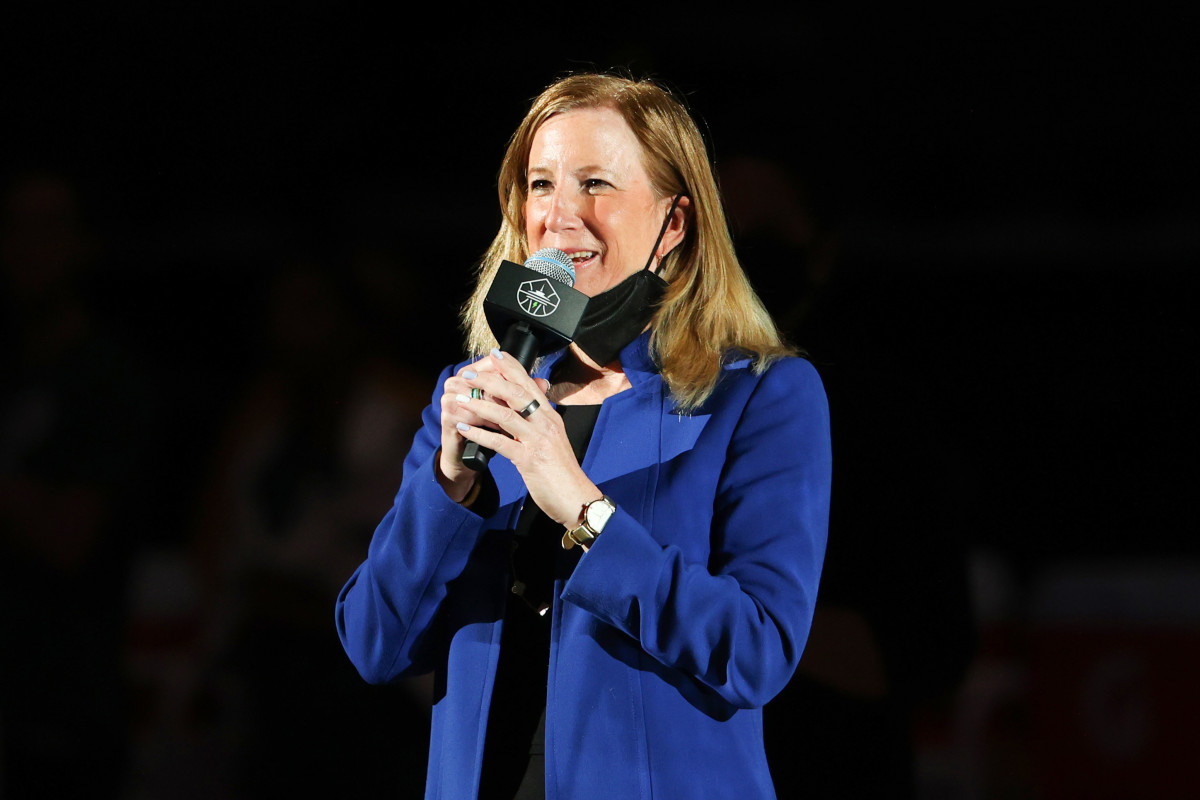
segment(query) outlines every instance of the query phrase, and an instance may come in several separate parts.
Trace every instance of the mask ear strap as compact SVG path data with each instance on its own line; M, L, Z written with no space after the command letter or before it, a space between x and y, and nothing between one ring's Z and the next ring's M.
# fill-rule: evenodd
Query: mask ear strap
M675 196L671 207L661 228L648 260L644 268L644 271L649 269L654 259L655 254L667 230L680 201L684 194L680 193Z

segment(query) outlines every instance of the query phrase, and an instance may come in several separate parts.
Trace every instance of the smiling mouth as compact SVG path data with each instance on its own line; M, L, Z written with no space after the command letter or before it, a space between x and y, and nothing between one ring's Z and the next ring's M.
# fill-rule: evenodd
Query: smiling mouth
M576 251L569 254L574 266L578 267L584 265L592 260L597 255L597 251L580 250L582 251Z

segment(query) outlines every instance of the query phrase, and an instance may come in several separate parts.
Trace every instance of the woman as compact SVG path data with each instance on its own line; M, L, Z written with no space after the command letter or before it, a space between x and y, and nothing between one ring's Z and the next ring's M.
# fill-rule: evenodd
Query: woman
M806 361L791 357L737 264L701 137L683 106L655 85L597 74L560 80L537 98L509 144L498 182L504 219L464 314L470 348L483 357L445 373L407 459L396 502L375 533L368 556L338 597L337 620L344 648L367 681L434 670L436 690L426 796L612 798L774 796L762 744L761 706L785 685L799 660L811 621L827 530L830 460L827 408L819 377ZM573 345L541 360L532 377L497 349L481 308L500 260L520 261L542 247L559 247L575 262L577 288L593 299ZM468 440L496 450L487 473L473 473L459 458Z

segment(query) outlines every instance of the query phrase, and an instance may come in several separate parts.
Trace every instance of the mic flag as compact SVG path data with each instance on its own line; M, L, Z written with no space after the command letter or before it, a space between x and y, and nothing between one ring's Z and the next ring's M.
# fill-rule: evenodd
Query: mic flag
M562 251L555 248L543 248L527 259L524 266L508 261L501 262L484 302L485 316L497 340L503 343L512 325L524 322L536 334L536 356L562 347L572 341L588 301L587 296L573 289L575 274L571 259ZM517 357L528 371L532 364ZM502 345L501 349L517 355Z
M573 288L575 273L570 257L557 248L543 248L528 258L523 266L509 261L502 261L484 300L484 312L491 330L501 344L501 350L511 355L529 372L538 356L565 346L572 341L590 298ZM493 452L472 442L467 442L462 463L474 470L484 470Z

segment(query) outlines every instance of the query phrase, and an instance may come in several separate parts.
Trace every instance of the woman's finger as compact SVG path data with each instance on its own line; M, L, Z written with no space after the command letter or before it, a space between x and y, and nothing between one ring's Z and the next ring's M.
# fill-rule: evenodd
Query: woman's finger
M487 423L486 419L475 413L476 409L469 404L471 397L459 393L451 394L447 393L441 400L443 427L452 427L458 422L465 422L471 425L483 425ZM482 406L482 403L476 405Z
M465 395L457 395L455 400L458 405L477 419L481 419L484 426L493 426L520 440L526 440L533 431L531 425L527 419L521 416L518 409L505 404L474 399ZM470 425L478 425L482 423L472 422L464 417L461 421L466 422Z
M488 356L492 365L507 381L533 389L538 389L535 380L531 378L523 366L512 356L494 348Z
M508 380L498 373L479 373L475 378L467 380L468 387L482 390L485 399L503 404L509 408L519 410L525 408L532 400L539 399L544 400L544 396L538 389L537 385L527 378L517 382ZM463 394L470 394L469 390Z
M514 456L514 447L519 446L517 442L505 435L482 427L474 426L461 422L456 425L457 432L466 439L477 443L507 458L511 461Z

